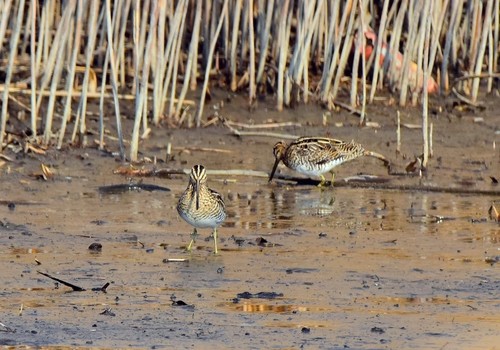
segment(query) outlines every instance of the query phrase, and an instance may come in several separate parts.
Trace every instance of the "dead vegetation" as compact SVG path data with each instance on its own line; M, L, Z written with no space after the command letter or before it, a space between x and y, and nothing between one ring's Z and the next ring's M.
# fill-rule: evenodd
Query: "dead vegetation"
M101 149L111 130L118 140L120 155L125 160L124 136L130 140L129 160L137 160L140 137L147 137L151 128L163 122L170 126L188 125L201 126L206 98L210 97L210 85L247 94L250 108L259 97L271 96L278 110L300 103L317 102L331 109L340 100L349 101L350 107L359 107L360 126L365 122L364 105L373 102L378 92L387 88L397 92L396 99L400 106L422 103L423 163L424 167L430 151L429 124L427 120L428 93L454 93L466 103L477 104L480 89L489 92L498 89L499 35L499 0L435 1L401 0L397 1L354 0L336 1L244 0L198 1L190 0L133 2L129 0L108 1L49 1L1 0L0 5L0 90L2 102L0 133L0 149L15 144L24 144L23 150L41 150L50 145L60 148L67 144L87 146L95 143L88 140L88 117L97 113L99 130L95 137ZM121 122L124 117L135 119L131 135L123 135ZM189 99L193 91L201 92L199 99ZM115 112L113 118L106 114L110 108ZM99 107L89 111L89 104ZM21 127L11 127L18 121Z

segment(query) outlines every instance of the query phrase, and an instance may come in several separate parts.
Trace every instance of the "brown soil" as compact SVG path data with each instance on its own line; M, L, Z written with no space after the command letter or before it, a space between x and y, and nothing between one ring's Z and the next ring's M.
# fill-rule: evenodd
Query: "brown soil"
M396 110L381 103L368 107L369 118L381 127L358 128L356 117L342 111L330 115L327 127L321 126L323 110L305 105L279 114L264 102L249 112L242 97L234 97L219 113L227 119L247 123L262 123L270 120L300 122L304 125L271 131L301 135L320 135L361 142L366 148L384 154L394 163L391 174L375 159L363 158L337 168L335 188L324 190L283 180L282 175L300 176L280 166L279 180L269 184L266 178L250 176L209 176L209 185L224 195L229 216L220 231L220 255L214 256L209 230L202 230L196 249L191 254L184 252L192 228L176 215L176 202L187 183L187 175L173 175L169 178L144 178L144 183L167 187L170 191L134 191L102 195L98 186L129 183L126 177L112 173L121 164L107 153L88 148L50 151L45 155L3 153L14 159L1 166L0 211L0 260L1 268L0 345L118 348L262 348L477 349L499 349L500 339L500 225L488 216L488 209L500 196L500 190L491 177L500 179L500 155L494 144L499 142L499 99L485 96L486 111L452 109L451 102L432 109L434 155L423 177L402 175L406 164L421 153L421 130L402 128L402 154L396 156ZM141 147L143 157L165 159L167 142L173 143L173 160L158 162L157 167L188 168L199 162L209 169L236 169L270 171L273 161L271 149L277 138L256 136L237 138L220 124L201 129L178 129L156 128ZM342 179L359 174L378 175L380 180L362 187L345 184ZM420 109L401 109L402 123L420 124ZM36 272L43 272L86 289L79 293ZM43 162L55 173L47 182L35 176ZM230 151L226 153L197 150L189 147L203 147ZM102 244L101 253L87 249L94 242ZM106 292L96 290L109 283ZM125 129L130 130L131 122L127 119ZM244 291L257 298L245 298Z

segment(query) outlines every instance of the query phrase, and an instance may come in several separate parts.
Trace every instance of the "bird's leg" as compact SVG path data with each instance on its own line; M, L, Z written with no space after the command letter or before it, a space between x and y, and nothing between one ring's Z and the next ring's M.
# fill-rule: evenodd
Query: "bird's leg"
M334 187L334 182L335 174L332 170L331 188L332 187Z
M214 242L214 254L218 254L217 243L217 228L214 228L213 234Z
M194 230L191 235L191 241L186 249L187 251L191 251L192 247L196 240L197 235L198 237L197 230L195 227Z
M321 174L319 175L321 179L321 180L319 184L318 183L317 187L321 187L320 188L324 186L325 186L326 181L325 177Z

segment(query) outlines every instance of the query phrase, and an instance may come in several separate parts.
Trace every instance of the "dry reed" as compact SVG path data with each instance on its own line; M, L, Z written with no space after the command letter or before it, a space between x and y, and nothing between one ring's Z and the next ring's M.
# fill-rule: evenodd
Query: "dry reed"
M453 88L465 100L476 104L482 90L489 92L498 87L500 17L499 0L443 0L430 3L413 0L384 1L366 0L327 1L323 0L209 0L205 1L185 0L104 1L50 0L46 1L0 0L0 71L5 78L0 85L2 104L0 119L0 151L13 141L8 137L7 122L14 110L9 107L9 98L15 98L25 105L32 133L29 142L61 148L68 143L86 145L89 99L99 97L99 145L103 148L105 128L117 136L121 157L125 159L124 136L131 139L128 159L137 161L140 138L148 136L150 122L156 126L166 119L168 126L181 125L185 116L185 106L194 103L191 99L199 82L203 84L195 118L196 127L201 125L205 101L211 82L220 83L225 76L229 90L246 92L251 106L261 92L274 91L277 110L281 110L298 101L306 103L313 100L333 106L335 102L350 99L352 108L361 103L361 125L366 103L374 103L376 94L386 87L395 91L400 105L422 103L424 155L429 153L429 129L427 119L428 94L435 92L446 94ZM123 135L121 121L126 117L135 119L131 135ZM130 98L134 106L134 113L121 114L131 108L123 106L123 98ZM115 122L106 117L111 103ZM345 75L350 73L350 89L345 89ZM449 81L468 75L453 86Z

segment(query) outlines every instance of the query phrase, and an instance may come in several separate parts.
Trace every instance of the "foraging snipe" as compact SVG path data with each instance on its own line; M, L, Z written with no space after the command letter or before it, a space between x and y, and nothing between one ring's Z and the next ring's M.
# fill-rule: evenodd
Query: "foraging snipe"
M317 186L324 186L326 181L323 174L330 171L332 175L331 185L333 186L334 176L332 169L338 165L364 155L373 156L387 162L383 156L371 151L366 151L361 145L354 142L346 142L339 140L321 137L300 137L288 145L284 141L280 141L275 144L273 150L275 161L269 180L270 182L274 175L279 162L282 161L288 168L310 176L321 176L321 183Z
M190 251L197 235L197 228L213 228L214 248L214 253L218 254L217 243L217 227L220 226L226 217L226 211L224 202L222 196L218 193L210 189L207 185L206 169L201 165L195 165L191 170L188 186L179 199L177 206L177 210L180 216L188 223L194 227L194 231L191 235L191 241L187 248Z

